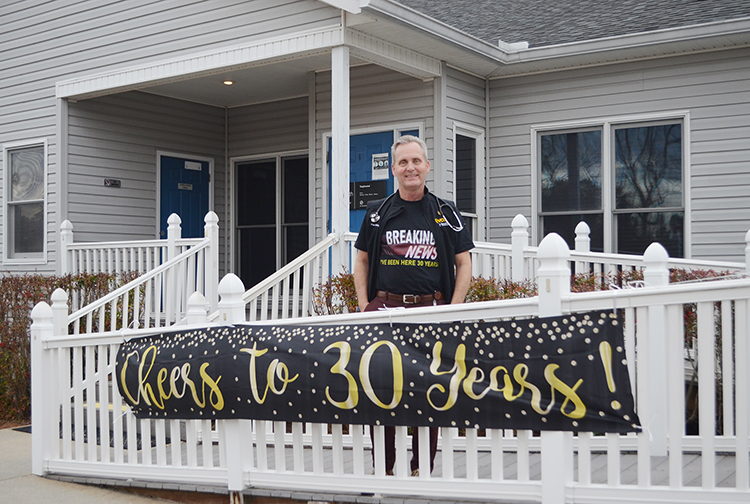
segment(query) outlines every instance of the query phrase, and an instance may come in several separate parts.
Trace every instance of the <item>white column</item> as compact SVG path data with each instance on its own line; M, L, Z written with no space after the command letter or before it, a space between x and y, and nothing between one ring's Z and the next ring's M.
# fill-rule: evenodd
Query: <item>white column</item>
M339 46L332 49L332 95L331 99L332 113L331 194L330 232L334 232L341 236L349 230L349 173L350 141L349 137L350 123L350 89L349 66L349 50L347 46ZM339 272L344 264L348 264L346 242L342 239L332 249L331 275Z
M518 282L525 280L524 255L524 251L529 244L528 221L522 214L518 214L514 218L511 225L513 230L511 236L512 245L511 270L511 277L513 281Z
M250 434L250 420L231 419L229 420L220 420L220 427L226 452L228 484L228 489L230 493L230 502L240 504L244 501L243 494L245 473L250 469L252 463L249 457L252 453L252 440ZM246 289L240 278L230 272L220 281L218 288L218 293L221 298L218 305L219 311L219 323L224 324L246 323L245 304L242 297ZM191 298L195 303L196 312L200 299L196 297L195 299Z
M540 262L540 266L537 272L539 297L539 317L557 316L562 314L562 298L570 296L570 270L568 264L570 252L566 243L557 233L551 233L544 238L539 246L537 256ZM541 431L542 504L565 504L565 488L572 478L572 466L569 462L572 458L572 436L571 432Z
M665 305L651 305L648 309L648 353L647 357L648 382L655 384L667 384L667 342L666 309ZM651 456L667 456L668 410L668 395L666 386L655 386L648 389L648 418L641 417L641 421L645 422L649 432ZM664 286L669 285L668 254L665 248L658 243L653 243L644 251L643 260L645 265L644 274L644 280L647 286Z
M218 216L215 212L209 211L204 219L204 236L209 239L209 245L205 262L205 297L212 313L218 309L218 297L217 290L219 279L219 220Z
M39 302L31 312L31 383L32 449L31 456L32 474L43 476L45 472L45 462L51 458L53 447L59 442L57 438L58 430L58 405L55 400L55 387L50 386L51 383L57 383L58 377L54 375L56 368L52 353L44 348L44 342L53 336L53 309L45 302Z
M72 270L72 263L69 251L68 250L68 246L74 243L73 225L69 220L65 220L61 225L60 238L60 273L63 275L74 273Z

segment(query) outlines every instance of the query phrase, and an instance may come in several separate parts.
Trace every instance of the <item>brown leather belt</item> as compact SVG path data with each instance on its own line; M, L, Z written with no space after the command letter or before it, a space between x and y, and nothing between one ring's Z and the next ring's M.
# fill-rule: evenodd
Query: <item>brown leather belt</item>
M440 292L436 292L432 294L424 294L420 295L410 294L397 294L384 291L377 291L377 297L383 299L400 302L406 305L419 304L430 302L434 300L439 300L443 299L443 294Z

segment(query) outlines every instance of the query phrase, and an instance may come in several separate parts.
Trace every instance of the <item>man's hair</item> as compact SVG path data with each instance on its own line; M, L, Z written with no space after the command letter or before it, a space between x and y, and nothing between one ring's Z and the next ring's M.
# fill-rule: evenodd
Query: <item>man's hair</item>
M400 145L402 145L414 142L419 144L422 150L424 155L425 161L428 161L427 149L427 145L421 138L411 135L403 135L395 141L391 148L391 158L393 163L395 163L396 157L396 148Z

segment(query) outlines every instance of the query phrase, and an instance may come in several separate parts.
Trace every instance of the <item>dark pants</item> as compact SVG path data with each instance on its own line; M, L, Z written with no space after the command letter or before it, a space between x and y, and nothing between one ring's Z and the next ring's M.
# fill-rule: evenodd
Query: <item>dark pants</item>
M385 446L386 472L392 474L395 463L396 454L395 447L395 427L385 426ZM380 298L376 298L367 305L365 311L377 311L381 308L385 308L427 306L433 306L433 301L426 302L419 304L410 304L406 305L397 301L387 300ZM412 471L419 468L418 429L414 426L412 437L412 457L410 465ZM437 450L438 427L430 427L430 472L434 467L434 460ZM370 432L373 448L373 464L374 462L374 449L375 445L373 428L371 427ZM435 301L435 304L446 304L443 299Z
M385 448L386 470L386 474L393 474L396 456L395 441L395 427L389 426L385 426ZM412 457L410 465L412 471L419 469L418 428L413 426L412 441ZM430 448L430 472L432 472L437 449L438 430L437 426L429 428ZM375 443L374 430L372 426L370 428L370 434L373 447L373 465L374 463L374 449Z

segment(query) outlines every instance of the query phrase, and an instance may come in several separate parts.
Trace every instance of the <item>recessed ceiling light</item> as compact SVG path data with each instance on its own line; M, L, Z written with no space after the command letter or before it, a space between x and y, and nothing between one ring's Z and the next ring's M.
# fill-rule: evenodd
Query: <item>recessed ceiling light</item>
M229 80L225 80L223 83L228 86L229 86L233 85L233 81Z

